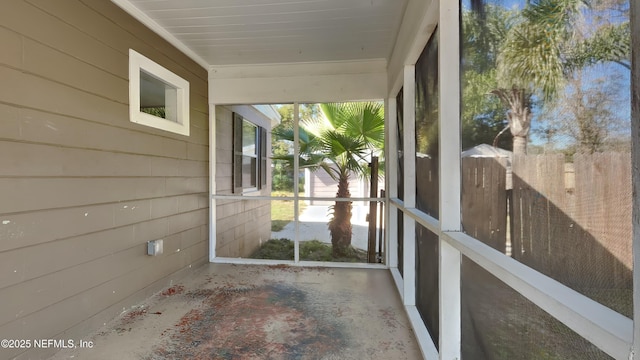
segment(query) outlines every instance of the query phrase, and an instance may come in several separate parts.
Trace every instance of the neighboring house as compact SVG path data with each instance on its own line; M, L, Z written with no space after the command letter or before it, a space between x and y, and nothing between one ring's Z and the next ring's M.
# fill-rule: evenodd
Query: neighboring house
M504 158L509 159L509 162L511 162L512 152L486 144L481 144L462 151L461 155L462 157L487 158Z
M481 144L462 151L461 156L463 158L480 158L487 159L491 158L498 159L504 159L505 164L506 168L506 189L509 190L512 188L512 162L513 152L499 148L486 144Z
M304 197L329 198L336 197L337 189L337 184L336 180L332 179L327 172L321 169L314 171L305 168L304 175ZM366 198L370 197L370 184L368 178L360 178L355 174L350 175L349 188L351 197L356 198ZM335 202L328 200L307 200L308 205L330 205ZM380 175L378 185L378 190L384 189L384 178ZM368 202L363 202L362 205L368 205Z

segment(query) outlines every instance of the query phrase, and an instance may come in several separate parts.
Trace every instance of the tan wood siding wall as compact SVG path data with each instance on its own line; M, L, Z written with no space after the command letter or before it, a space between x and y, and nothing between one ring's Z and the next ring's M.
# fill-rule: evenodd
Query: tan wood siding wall
M52 338L78 338L164 285L194 266L206 262L208 254L208 129L207 74L205 70L109 1L103 0L15 0L2 2L0 13L0 230L0 338L17 339ZM136 50L189 81L191 96L190 103L191 135L186 137L132 123L128 114L128 48ZM164 238L164 255L157 257L146 256L146 241ZM0 360L18 355L20 351L2 350ZM43 357L50 351L25 353L23 357Z
M270 196L271 176L269 171L267 175L267 185L260 190L247 195L248 200L234 200L216 199L216 256L223 257L248 257L264 242L270 239L271 231L271 202L267 200L250 200L250 195ZM232 112L229 108L222 106L216 106L216 193L221 195L233 193L232 180L233 130L232 121Z

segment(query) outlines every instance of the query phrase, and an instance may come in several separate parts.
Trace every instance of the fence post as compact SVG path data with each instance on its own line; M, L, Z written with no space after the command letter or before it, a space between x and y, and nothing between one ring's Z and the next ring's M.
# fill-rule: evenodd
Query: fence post
M376 236L377 214L377 201L370 201L369 204L368 227L368 262L373 263L377 262L376 257ZM373 156L370 165L371 170L370 187L370 197L373 198L377 197L378 187L378 157Z

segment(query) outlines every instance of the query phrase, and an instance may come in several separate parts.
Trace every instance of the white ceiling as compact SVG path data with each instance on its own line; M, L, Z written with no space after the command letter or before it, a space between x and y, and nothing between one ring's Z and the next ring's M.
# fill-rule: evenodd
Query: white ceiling
M141 13L161 27L160 32L172 36L207 63L212 66L255 64L388 59L392 51L408 0L112 0L120 5L127 3L124 10Z

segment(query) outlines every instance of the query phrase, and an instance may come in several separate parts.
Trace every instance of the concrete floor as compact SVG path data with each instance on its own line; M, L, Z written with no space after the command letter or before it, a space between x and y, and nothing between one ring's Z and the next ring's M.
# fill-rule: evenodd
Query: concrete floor
M173 285L139 305L127 311L87 339L92 340L95 346L91 349L62 350L53 359L239 359L422 359L420 352L388 270L370 269L306 268L279 266L254 266L223 264L207 264L198 270L198 274Z

